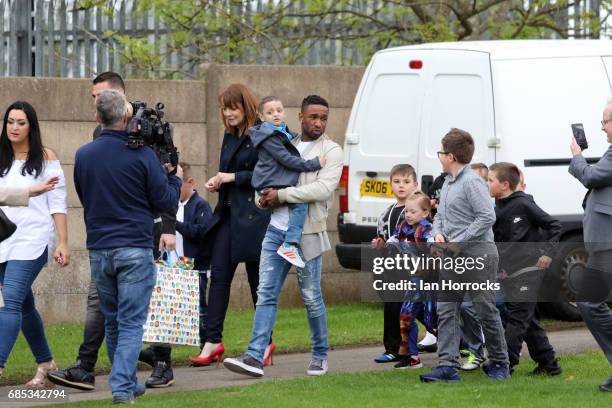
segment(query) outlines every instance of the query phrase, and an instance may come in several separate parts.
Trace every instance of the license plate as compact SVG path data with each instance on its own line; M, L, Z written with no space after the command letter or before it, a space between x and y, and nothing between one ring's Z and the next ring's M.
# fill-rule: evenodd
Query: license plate
M363 179L361 185L360 192L361 196L387 197L393 198L394 196L392 192L390 183L386 181L373 179Z

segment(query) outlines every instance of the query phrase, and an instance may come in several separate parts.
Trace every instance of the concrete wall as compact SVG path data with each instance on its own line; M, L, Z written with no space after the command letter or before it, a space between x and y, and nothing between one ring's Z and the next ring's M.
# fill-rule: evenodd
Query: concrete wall
M201 68L202 81L155 81L127 80L127 93L130 100L143 100L151 105L159 101L165 102L167 119L175 125L175 142L181 154L181 160L189 162L195 170L196 179L202 184L217 171L219 151L223 131L219 116L217 97L221 89L234 82L246 83L259 98L269 94L278 95L285 103L291 129L299 129L297 115L302 98L309 94L318 94L329 100L331 107L327 133L342 146L345 128L356 91L363 72L363 68L328 67L242 66L207 65ZM69 226L69 241L72 254L72 264L63 270L54 265L44 268L34 286L37 303L46 323L82 321L85 313L87 288L90 278L82 208L75 191L72 179L75 153L79 146L90 141L94 126L94 108L90 92L91 84L90 80L43 78L0 78L0 96L2 112L15 100L27 100L36 108L41 124L44 144L56 151L62 163L68 184ZM356 272L341 269L333 251L325 255L323 287L328 302L351 302L359 299L359 286ZM252 307L244 269L239 268L232 289L231 306L239 308ZM290 277L280 301L285 305L298 305L300 300L295 279ZM336 214L338 205L336 200L328 221L332 246L337 242ZM216 193L208 198L213 206L216 202Z

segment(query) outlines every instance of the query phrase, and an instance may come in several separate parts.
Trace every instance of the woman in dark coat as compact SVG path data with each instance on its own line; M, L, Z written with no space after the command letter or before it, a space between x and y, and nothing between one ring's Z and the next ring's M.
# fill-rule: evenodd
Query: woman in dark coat
M243 84L232 84L219 95L219 102L222 120L225 130L220 156L219 173L207 181L206 188L211 192L218 192L219 198L214 214L214 225L209 235L213 244L211 260L211 285L209 291L209 301L206 325L206 341L199 356L193 357L192 361L198 365L207 365L214 361L220 362L224 351L222 340L223 325L228 307L231 283L236 269L239 263L245 263L253 304L256 304L259 275L259 261L262 241L270 220L270 212L256 207L254 200L254 189L251 184L251 177L258 158L257 150L253 146L248 130L257 120L257 100L250 90Z

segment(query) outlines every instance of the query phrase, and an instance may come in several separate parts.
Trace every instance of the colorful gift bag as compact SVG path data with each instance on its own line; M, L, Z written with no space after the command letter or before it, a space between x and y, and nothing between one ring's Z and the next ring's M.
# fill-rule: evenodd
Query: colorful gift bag
M157 280L151 298L147 321L144 327L143 342L157 344L193 346L199 346L199 278L198 271L193 270L193 263L182 258L174 262L157 261Z

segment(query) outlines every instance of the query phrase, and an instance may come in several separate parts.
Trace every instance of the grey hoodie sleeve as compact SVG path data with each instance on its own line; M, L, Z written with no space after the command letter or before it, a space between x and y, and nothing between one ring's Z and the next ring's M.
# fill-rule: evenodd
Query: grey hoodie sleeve
M292 155L283 144L278 137L272 136L262 142L261 147L279 163L286 168L299 172L310 172L320 170L321 166L318 157L310 160L305 160L300 157Z
M495 222L496 218L495 213L488 190L485 184L482 180L475 179L471 179L466 181L465 187L467 192L468 201L471 206L475 216L474 220L466 230L453 239L454 242L468 242L477 239L491 229Z

